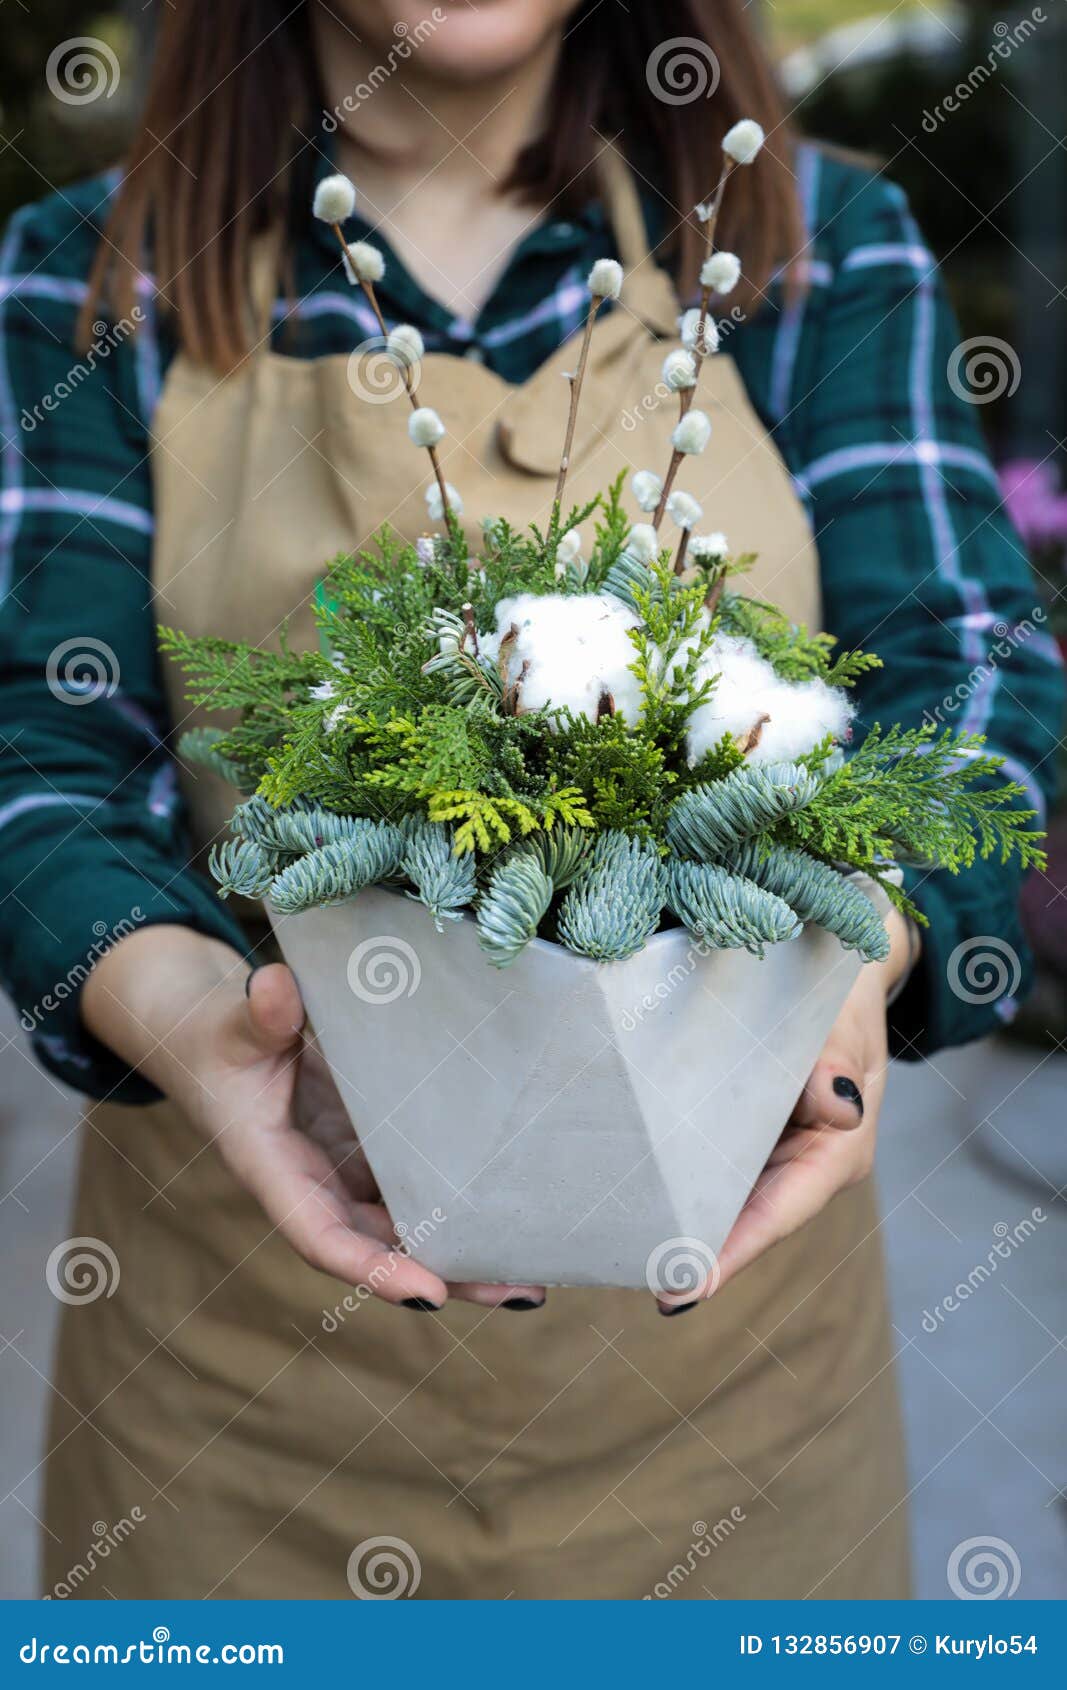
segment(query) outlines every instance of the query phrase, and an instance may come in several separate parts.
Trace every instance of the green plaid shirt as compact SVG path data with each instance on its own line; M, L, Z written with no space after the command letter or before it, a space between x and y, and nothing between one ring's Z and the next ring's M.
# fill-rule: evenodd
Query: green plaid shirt
M117 937L148 923L180 923L243 945L243 938L210 887L189 865L155 642L149 577L153 526L147 427L172 348L144 276L136 335L103 324L92 356L72 353L73 326L114 179L96 178L23 209L10 222L0 250L0 972L45 1065L81 1091L135 1102L152 1092L81 1029L77 992L95 958ZM810 241L805 297L787 305L774 288L762 311L730 333L728 346L809 510L819 550L827 627L846 644L878 650L887 666L866 678L859 694L860 722L918 722L927 711L952 724L982 731L1045 812L1062 700L1056 650L1033 613L1038 602L1026 557L1004 514L972 406L947 378L959 336L931 258L896 187L805 147L797 161ZM543 222L524 239L476 321L459 320L421 290L389 250L381 296L387 319L417 324L430 348L479 357L509 381L522 382L581 322L589 264L612 248L602 210L594 204L576 220ZM1025 985L1026 954L1016 915L1018 876L990 862L961 877L913 875L916 897L930 919L922 964L892 1012L895 1049L914 1056L981 1035L1012 1010L1013 996L961 990L961 961L979 939L1011 953L1014 994ZM301 359L347 351L377 331L362 296L344 283L330 231L309 222L297 254L295 299L275 305L275 349Z

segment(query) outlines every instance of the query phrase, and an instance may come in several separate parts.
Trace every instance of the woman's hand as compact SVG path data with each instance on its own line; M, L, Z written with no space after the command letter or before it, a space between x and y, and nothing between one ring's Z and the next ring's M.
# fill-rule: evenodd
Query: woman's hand
M127 936L97 964L84 988L81 1011L90 1031L158 1085L212 1142L236 1178L255 1199L275 1228L309 1265L351 1286L364 1286L386 1302L438 1309L450 1295L492 1307L517 1298L523 1307L544 1302L543 1289L472 1284L450 1285L395 1246L399 1243L323 1058L304 1035L304 1008L293 974L281 963L251 971L231 948L181 928L158 927Z
M865 1179L873 1166L876 1132L888 1064L886 1005L888 995L908 965L910 946L905 919L894 910L888 919L892 951L884 962L864 966L842 1009L784 1131L719 1254L717 1270L697 1295L657 1298L662 1313L675 1314L705 1298L772 1247L819 1214L835 1194Z

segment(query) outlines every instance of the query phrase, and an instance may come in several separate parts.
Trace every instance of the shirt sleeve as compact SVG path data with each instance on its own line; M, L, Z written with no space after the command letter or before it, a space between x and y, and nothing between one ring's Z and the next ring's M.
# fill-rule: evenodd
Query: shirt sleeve
M1041 827L1050 798L1063 702L1061 666L1027 557L1005 514L977 420L991 380L1011 384L1017 367L1010 346L993 345L984 372L971 364L936 267L898 188L855 170L838 168L836 202L828 214L830 274L809 340L809 357L797 368L792 416L800 490L810 501L821 564L826 627L847 647L875 651L885 663L857 688L860 736L874 723L933 724L985 734L987 750L1004 758L1003 778L1020 783ZM960 873L907 871L908 891L928 919L921 963L891 1012L894 1053L915 1058L983 1035L1011 1014L1029 979L1029 960L1018 914L1021 872L992 858Z
M141 926L179 923L244 947L240 931L187 860L183 820L159 674L149 573L153 524L144 409L155 352L148 324L131 337L131 324L100 323L90 352L77 355L73 333L93 238L83 219L46 202L15 215L0 246L0 411L3 427L0 521L0 977L42 1062L68 1084L91 1095L135 1103L157 1094L87 1033L79 1016L79 992L94 963L110 945Z

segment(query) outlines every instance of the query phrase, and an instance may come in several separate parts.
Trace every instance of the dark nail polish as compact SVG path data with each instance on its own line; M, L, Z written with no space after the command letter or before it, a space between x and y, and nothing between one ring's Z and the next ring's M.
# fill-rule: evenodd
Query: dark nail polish
M251 982L254 975L264 964L255 964L246 976L244 988L246 998L250 998L250 992Z
M402 1307L422 1312L440 1312L440 1306L427 1299L414 1297L403 1300Z
M515 1297L504 1301L500 1306L508 1309L522 1311L538 1309L544 1307L544 1299L539 1301L534 1299L522 1297Z
M847 1076L839 1075L833 1079L833 1090L836 1095L849 1101L856 1107L862 1119L864 1110L862 1094L853 1080Z
M658 1305L660 1314L666 1317L670 1317L682 1314L689 1311L698 1305L699 1299L687 1304L677 1305L666 1307Z

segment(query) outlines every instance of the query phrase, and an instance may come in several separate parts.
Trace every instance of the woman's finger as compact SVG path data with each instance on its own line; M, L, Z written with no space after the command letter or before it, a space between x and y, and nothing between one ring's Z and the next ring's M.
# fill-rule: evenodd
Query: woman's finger
M292 971L285 964L275 963L254 968L245 978L245 1004L238 1007L233 1033L237 1051L251 1055L276 1055L295 1043L301 1034L305 1019L303 1003Z
M505 1308L516 1310L533 1310L542 1307L546 1300L546 1290L544 1286L522 1285L499 1285L477 1282L448 1283L449 1295L453 1298L490 1309Z
M797 1127L832 1127L844 1130L854 1130L862 1124L866 1105L864 1094L866 1075L861 1052L842 1046L828 1045L817 1062L793 1111L792 1124Z

